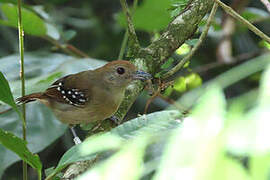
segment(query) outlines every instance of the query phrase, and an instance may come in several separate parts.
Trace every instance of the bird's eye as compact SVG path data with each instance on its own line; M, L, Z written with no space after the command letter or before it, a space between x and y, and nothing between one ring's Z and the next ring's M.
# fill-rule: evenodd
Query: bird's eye
M123 67L119 67L118 69L117 67L117 73L121 75L125 73L125 69Z

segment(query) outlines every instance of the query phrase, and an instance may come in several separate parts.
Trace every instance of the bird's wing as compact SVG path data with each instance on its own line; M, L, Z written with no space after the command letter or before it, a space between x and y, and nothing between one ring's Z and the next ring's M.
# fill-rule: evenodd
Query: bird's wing
M73 78L78 78L74 75L68 75L56 81L45 91L44 95L45 95L54 100L61 103L68 104L78 107L84 107L88 100L88 98L86 95L85 90L76 88L77 87L72 87L70 81L77 80Z

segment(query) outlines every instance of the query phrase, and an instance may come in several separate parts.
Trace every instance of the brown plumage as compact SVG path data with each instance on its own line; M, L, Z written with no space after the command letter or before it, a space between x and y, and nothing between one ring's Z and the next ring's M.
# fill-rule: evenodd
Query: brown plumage
M47 106L52 109L57 118L64 123L73 125L76 124L87 123L95 121L101 121L111 116L115 113L123 99L126 87L134 80L142 80L151 78L150 74L141 71L137 71L135 66L128 61L118 60L109 63L97 69L85 71L63 77L55 82L44 92L30 94L17 99L18 103L27 103L33 101L38 100Z

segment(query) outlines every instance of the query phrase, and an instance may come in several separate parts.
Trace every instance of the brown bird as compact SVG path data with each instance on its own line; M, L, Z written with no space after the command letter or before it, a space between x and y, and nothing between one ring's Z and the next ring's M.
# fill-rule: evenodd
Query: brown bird
M50 108L58 119L62 122L70 125L85 124L97 121L101 121L112 116L117 110L124 97L126 87L134 80L144 80L151 79L151 75L145 72L137 70L133 64L127 61L119 60L109 63L95 70L89 70L65 76L56 81L44 92L35 93L21 97L17 99L17 103L27 103L33 101L38 100ZM75 137L74 140L78 138L73 128L70 129Z

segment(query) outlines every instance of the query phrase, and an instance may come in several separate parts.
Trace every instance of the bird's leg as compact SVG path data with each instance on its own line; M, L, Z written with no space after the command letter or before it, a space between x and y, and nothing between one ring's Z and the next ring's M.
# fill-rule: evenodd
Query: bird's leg
M74 138L73 139L73 140L75 144L76 145L81 143L81 141L79 137L78 136L75 131L74 126L70 126L70 129Z
M116 125L120 125L121 121L121 119L114 115L109 118L109 119L115 123Z

